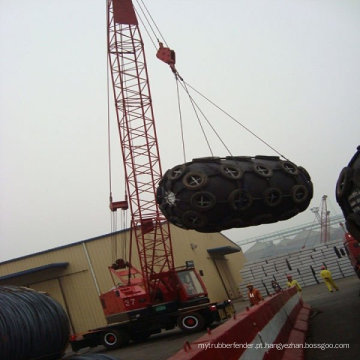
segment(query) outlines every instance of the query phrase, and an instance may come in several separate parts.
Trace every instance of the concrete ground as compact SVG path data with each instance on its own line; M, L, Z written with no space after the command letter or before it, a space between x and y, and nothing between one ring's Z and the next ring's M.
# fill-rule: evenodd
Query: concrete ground
M349 344L349 349L310 349L305 352L306 360L338 360L356 359L360 357L360 280L355 276L336 281L341 291L330 294L324 284L314 285L303 289L302 296L304 301L313 307L313 312L310 321L310 329L306 342L310 347L319 344L328 344L327 347L342 344ZM105 353L121 360L165 360L182 348L187 341L192 343L204 333L188 335L183 334L180 330L176 329L152 336L145 343L131 344L124 348L108 351L102 346L92 349L82 349L80 354L91 353ZM234 303L237 312L243 312L248 305L248 301L238 301ZM66 355L72 354L70 348Z
M134 344L132 343L125 347L111 351L107 351L102 345L95 348L85 348L79 351L78 354L103 353L114 357L120 360L124 359L129 360L165 360L176 353L178 351L183 348L185 342L190 342L194 341L200 337L205 333L205 331L192 334L184 334L178 329L165 331L160 334L152 335L146 342ZM248 305L248 301L237 301L233 303L237 313L245 310ZM72 352L71 347L68 347L65 358L75 354Z
M306 342L311 346L317 346L323 343L325 347L338 347L348 343L349 349L332 348L328 348L324 350L318 349L309 349L305 351L306 360L348 360L360 359L360 280L357 276L353 276L335 281L340 290L331 294L323 283L305 288L303 292L303 300L312 306L313 312L310 321L310 329Z

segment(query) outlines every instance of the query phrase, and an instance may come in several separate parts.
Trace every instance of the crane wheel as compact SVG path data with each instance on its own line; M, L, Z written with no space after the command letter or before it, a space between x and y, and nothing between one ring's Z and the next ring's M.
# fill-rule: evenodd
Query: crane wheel
M202 315L198 313L191 313L189 314L184 314L179 316L177 320L177 324L182 331L186 333L191 333L203 330L205 326L205 321Z
M108 330L103 333L102 334L102 344L108 349L113 349L121 347L127 345L129 342L129 336L125 333L127 332L115 329L110 329L112 330Z

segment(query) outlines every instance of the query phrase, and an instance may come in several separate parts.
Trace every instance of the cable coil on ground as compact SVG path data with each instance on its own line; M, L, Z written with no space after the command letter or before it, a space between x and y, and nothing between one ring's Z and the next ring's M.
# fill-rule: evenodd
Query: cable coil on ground
M63 355L69 339L69 322L66 313L59 303L47 295L25 287L7 286L0 286L0 359L22 360L27 359L58 360Z

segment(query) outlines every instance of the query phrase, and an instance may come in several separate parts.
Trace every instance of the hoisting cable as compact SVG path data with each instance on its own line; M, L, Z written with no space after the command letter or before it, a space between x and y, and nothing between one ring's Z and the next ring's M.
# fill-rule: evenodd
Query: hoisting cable
M193 87L188 83L184 82L188 86L194 91L210 103L215 107L226 115L239 125L244 129L251 134L260 141L275 152L281 157L288 161L291 161L288 159L282 154L259 136L252 131L247 127L231 115L223 109L208 98Z
M165 39L162 34L159 28L150 13L143 0L140 0L140 1L142 5L143 6L140 5L138 0L136 0L136 1L144 16L146 20L158 43L160 43L160 42L159 38L160 37L161 38L163 43L165 43L166 46L168 46ZM152 21L152 23L153 23L159 35L160 36L159 37L156 34L151 24ZM142 6L144 7L147 13L151 20L151 22L150 22L147 17L144 10L143 10Z
M111 140L111 125L110 102L110 66L108 54L106 54L107 72L107 125L108 157L108 166L109 188L110 193L109 197L110 205L111 206L113 202L112 191L112 163ZM118 218L117 211L110 211L111 229L111 256L113 263L115 262L118 257L118 247L117 234L114 233L118 230ZM120 214L120 225L124 230L126 227L126 217L122 222L123 214ZM125 200L127 197L127 190L125 185ZM124 247L126 250L126 238L124 242ZM126 254L126 252L123 253Z
M230 150L226 145L219 134L201 109L189 92L185 82L184 81L181 83L191 102L195 105L198 110L202 115L205 120L213 131L216 136L228 152L231 157L232 155L232 154Z
M231 115L226 111L188 83L181 77L179 73L175 68L174 64L175 62L175 58L173 64L168 63L171 69L175 76L177 82L180 80L183 87L189 98L203 133L211 154L212 152L210 145L205 133L197 112L196 107L198 108L216 135L229 153L232 154L227 147L208 120L201 111L197 104L195 107L195 101L191 96L189 91L187 87L190 88L231 119L249 133L268 147L285 160L290 161L286 156L282 154L276 149L263 139L238 120ZM150 13L143 0L136 0L136 1L148 24L154 36L161 47L162 47L162 43L159 41L159 37L161 38L163 43L168 47L166 41L162 35L160 30ZM155 42L150 35L143 21L140 19L150 39L155 47L156 48ZM182 118L181 120L181 127L183 146L183 153L185 148L183 131L182 124ZM178 107L180 112L179 96L178 94ZM153 27L158 31L159 36L158 37ZM181 112L180 114L179 114L181 119L182 117ZM178 90L178 83L177 85L177 92ZM152 27L151 23L154 25ZM146 12L148 15L147 17Z
M124 258L125 261L132 261L130 260L132 259L128 258L127 245L127 232L124 231L122 234L122 243L123 245L121 257ZM127 218L128 212L122 212L122 221L123 219L122 225L122 229L125 229L127 224Z
M204 128L197 111L196 108L194 100L189 93L187 89L186 84L184 88L184 89L188 96L193 109L195 113L195 115L197 119L204 137L209 149L211 156L214 156L208 139L205 132Z
M112 229L111 242L112 249L111 253L112 263L116 263L115 262L117 258L117 241L115 232L114 228ZM117 212L112 212L113 221L112 225L115 226L117 226Z
M230 151L212 125L188 91L186 84L174 66L171 66L169 63L171 69L174 74L176 79L177 93L178 106L180 122L180 126L182 142L184 162L186 162L185 144L184 137L183 125L181 108L179 90L178 84L180 79L182 81L181 84L188 96L196 116L202 132L211 154L213 157L213 152L198 113L196 109L198 109L208 124L212 129L220 141L224 146L231 156ZM163 47L163 43L168 47L167 43L159 28L150 13L143 0L136 0L136 4L137 3L153 35L156 39L161 48ZM136 12L144 28L155 48L158 49L156 46L154 41L150 34L150 32L141 17L138 11ZM155 27L159 35L158 37L155 31L154 28ZM163 40L160 43L159 37Z
M112 161L111 154L111 134L110 117L111 119L110 112L110 92L109 88L110 84L109 65L110 60L106 49L107 79L106 85L107 91L107 130L108 152L108 167L109 189L109 201L111 205L113 199L112 196L112 172L111 165ZM110 232L113 233L116 226L116 212L110 211L110 225L111 229ZM112 262L115 262L116 258L117 248L116 239L112 238L111 241L112 250L111 251ZM106 10L107 17L106 22L109 22L108 16L108 12Z
M112 174L111 161L112 163L111 154L111 140L110 111L110 95L109 86L110 82L109 67L109 61L108 54L106 54L107 72L107 130L108 152L108 166L109 188L109 193L110 191L109 200L111 205L112 199ZM112 211L110 215L111 217L111 232L115 231L114 230L114 219L114 215Z
M181 107L180 98L179 88L179 84L178 80L176 81L177 95L178 106L179 116L180 125L181 137L183 153L184 163L186 163L186 156L185 145L184 136L183 123Z
M155 49L157 49L157 48L156 44L147 28L145 24L137 10L134 8L138 18L139 18L141 23L147 34Z
M141 12L145 19L147 24L150 28L153 35L151 35L149 30L137 9L135 9L137 15L155 49L158 51L159 47L163 47L163 43L168 47L167 43L159 28L150 13L143 0L140 0L141 4L136 0L136 2L141 11ZM180 95L178 81L176 81L177 93L178 110L179 114L180 127L182 147L184 162L186 162L186 153L184 135L183 121L181 108ZM175 76L176 80L182 79L176 70L173 67L172 70ZM158 35L155 33L154 27L157 29ZM156 39L158 46L156 44L153 38L157 38ZM162 42L158 39L161 38ZM152 22L154 26L152 26L151 23ZM143 8L147 11L145 12ZM148 15L147 17L146 12Z
M188 87L190 88L231 119L245 130L271 149L281 157L288 161L291 161L276 149L246 126L208 98L199 91L197 90L183 79L175 68L169 64L177 82L178 104L181 127L181 132L183 147L183 153L185 159L185 148L182 119L180 102L179 101L178 81L180 80L182 85L190 100L192 106L211 154L213 154L210 144L205 132L197 111L196 108L199 110L204 118L228 152L231 155L230 151L214 128L198 106L193 98L190 94ZM146 21L158 43L162 46L160 42L159 37L161 38L163 43L168 47L167 43L160 30L150 13L143 0L136 0L137 3ZM155 43L143 21L140 16L140 19L147 33L155 48L156 48ZM158 37L153 27L158 31L159 36ZM154 27L151 24L152 23Z

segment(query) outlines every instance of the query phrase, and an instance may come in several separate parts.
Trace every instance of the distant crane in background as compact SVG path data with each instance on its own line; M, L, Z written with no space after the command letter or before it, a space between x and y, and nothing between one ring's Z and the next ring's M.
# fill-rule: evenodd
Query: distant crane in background
M319 222L321 231L320 230L321 243L325 243L329 240L330 218L330 211L328 211L327 206L327 195L323 195L322 199L321 208L320 210L319 207L315 207L311 208L311 211L315 214L316 218Z

